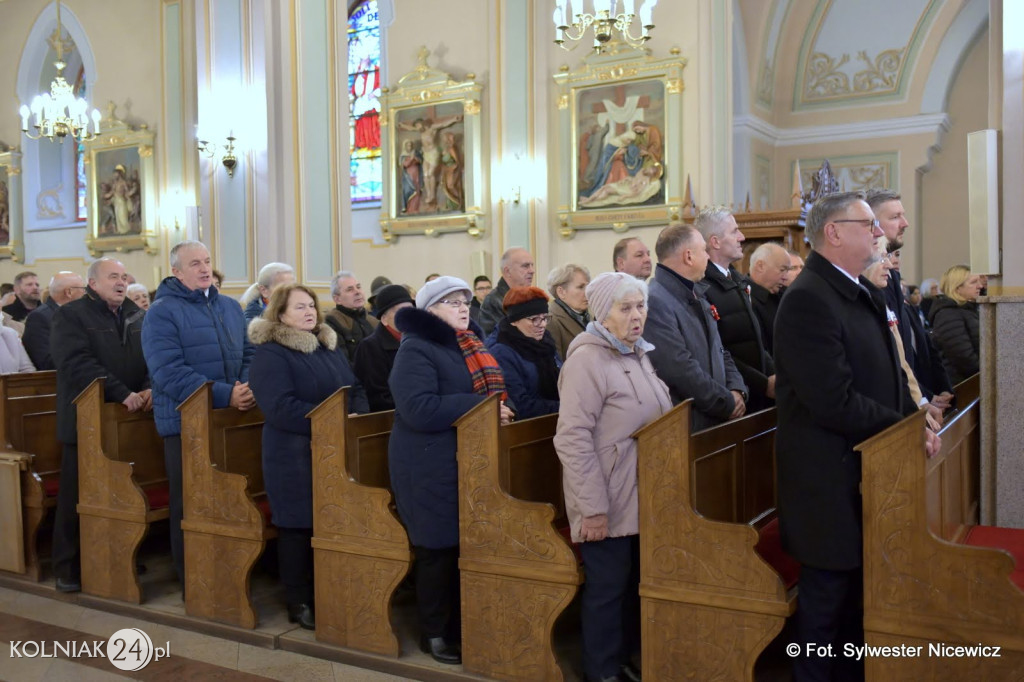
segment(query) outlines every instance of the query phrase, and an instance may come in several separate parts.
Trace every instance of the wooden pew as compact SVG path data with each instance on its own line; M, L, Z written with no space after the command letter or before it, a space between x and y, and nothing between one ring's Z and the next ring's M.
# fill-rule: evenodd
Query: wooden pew
M795 590L788 585L795 582L796 563L781 553L778 543L774 487L774 408L691 435L691 402L687 400L637 432L641 556L642 668L649 679L754 680L754 666L761 652L781 630L787 617L795 611ZM770 552L788 575L785 580L766 559ZM754 548L760 546L765 558Z
M0 445L6 453L26 453L31 456L30 464L21 468L21 492L24 559L24 575L36 581L41 580L42 574L37 543L38 531L50 508L55 508L63 448L56 438L56 373L53 371L0 375Z
M556 681L564 678L552 648L552 629L556 619L571 601L582 581L582 572L572 548L553 525L557 511L551 502L526 501L510 495L510 483L515 482L518 494L537 499L551 496L552 481L557 481L560 495L561 469L552 444L557 414L500 427L498 396L493 395L457 420L458 438L460 554L463 666L467 671L502 680Z
M121 403L104 403L104 379L96 379L76 399L78 434L79 480L79 504L82 554L81 571L83 592L97 596L141 604L142 593L136 572L136 553L152 522L168 518L168 492L162 441L156 430L152 412L129 413Z
M270 511L264 493L261 454L263 416L258 407L244 413L233 408L213 409L211 384L206 383L180 405L183 479L183 528L185 547L185 607L189 615L247 628L255 628L258 620L249 593L250 574L268 539L276 537L276 530L270 524Z
M356 416L349 415L348 388L342 388L311 412L312 432L315 588L316 596L316 636L319 641L398 658L400 648L391 620L391 599L396 589L409 570L412 558L408 537L393 508L387 464L388 445L394 410Z
M1024 530L977 527L979 491L980 411L976 390L967 381L956 389L958 411L943 425L941 451L929 459L924 448L924 415L919 412L857 446L862 454L862 485L864 529L864 621L867 645L922 647L916 657L868 657L865 664L867 680L913 680L1022 679L1024 669ZM929 648L936 645L1001 647L998 658L977 655L941 656ZM1004 545L1016 550L1016 563L1009 552L984 546Z

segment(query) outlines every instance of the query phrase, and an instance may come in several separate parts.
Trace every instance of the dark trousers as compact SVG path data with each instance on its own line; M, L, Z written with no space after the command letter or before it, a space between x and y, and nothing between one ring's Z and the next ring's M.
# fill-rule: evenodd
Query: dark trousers
M621 668L640 647L639 550L639 535L579 543L584 566L585 578L581 599L582 635L584 670L588 679L597 680L618 675Z
M80 536L79 517L77 509L79 485L78 472L78 452L76 444L63 444L59 487L53 529L52 550L53 570L55 577L65 581L76 582L80 580Z
M313 574L313 552L311 544L312 528L286 528L278 527L277 549L280 579L285 589L288 606L306 604L313 606L314 601Z
M172 560L179 580L184 589L185 581L184 558L184 541L181 526L183 515L183 484L182 461L182 444L180 435L164 437L164 452L166 473L168 478L169 498L169 532Z
M421 636L427 638L443 637L450 643L458 643L461 639L461 617L460 578L458 566L459 546L438 549L414 547L415 559L415 584L418 615Z
M864 644L863 619L863 572L860 568L848 571L827 570L803 565L800 572L796 641L802 650L793 660L793 682L819 682L864 680L864 663L844 655L843 648L845 643ZM831 645L830 655L827 649Z

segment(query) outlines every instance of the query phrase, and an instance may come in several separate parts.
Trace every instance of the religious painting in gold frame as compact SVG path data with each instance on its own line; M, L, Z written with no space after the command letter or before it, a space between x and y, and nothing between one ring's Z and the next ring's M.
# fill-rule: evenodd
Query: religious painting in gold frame
M21 244L22 227L21 174L21 153L16 149L7 149L0 144L0 259L10 258L16 262L22 261L17 251Z
M381 224L384 239L390 242L400 235L418 234L436 236L446 232L467 232L473 236L481 236L484 226L483 202L482 137L480 114L481 84L474 82L470 73L465 81L453 81L449 75L428 66L429 51L421 47L417 68L401 78L392 90L384 89L381 96L382 155L385 165L383 185Z
M141 249L149 253L155 253L156 234L154 228L158 218L156 207L156 182L153 159L155 134L144 125L135 130L125 122L116 118L112 106L108 111L101 134L95 140L85 143L89 198L87 246L92 256L99 257L105 252L124 252Z
M652 59L647 50L618 46L602 54L590 54L575 71L564 70L554 76L558 88L559 192L556 215L561 236L571 238L578 229L612 229L623 233L631 227L660 224L681 218L684 183L681 148L683 75L686 61L675 55L669 59Z

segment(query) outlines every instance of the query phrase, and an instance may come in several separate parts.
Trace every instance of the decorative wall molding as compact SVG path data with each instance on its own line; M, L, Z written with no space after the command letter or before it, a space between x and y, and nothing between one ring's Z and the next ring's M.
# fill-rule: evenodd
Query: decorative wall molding
M839 59L817 51L811 55L805 76L803 97L803 101L818 101L846 97L852 94L889 94L897 92L907 47L882 50L872 60L864 49L857 53L857 58L865 64L866 68L853 73L852 86L850 78L841 68L850 61L849 55L844 53Z
M733 123L736 130L746 130L764 141L779 147L793 146L853 140L893 137L922 134L933 134L941 137L951 128L948 114L938 113L829 125L808 126L792 128L779 128L757 116L749 115L734 117Z
M828 159L834 176L838 183L840 191L855 191L881 187L899 190L899 156L897 152L876 154L837 156L830 155ZM799 158L801 183L803 187L810 187L814 176L824 159L820 157Z

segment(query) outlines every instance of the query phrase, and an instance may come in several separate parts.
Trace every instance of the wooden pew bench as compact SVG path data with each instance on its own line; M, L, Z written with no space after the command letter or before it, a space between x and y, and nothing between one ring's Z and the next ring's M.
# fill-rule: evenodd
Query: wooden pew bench
M349 414L348 389L343 387L311 412L314 528L313 541L317 639L334 645L395 657L401 652L391 619L391 600L396 589L409 570L412 558L408 537L393 508L388 471L388 444L394 411L355 416Z
M943 426L941 452L929 459L924 447L924 415L916 413L858 446L862 454L862 483L864 530L864 621L867 645L921 647L918 657L866 658L867 680L914 680L1021 679L1024 675L1024 530L977 526L979 503L980 411L977 389L964 384L956 388L958 410ZM936 655L930 646L1000 646L999 657Z
M249 592L251 570L263 551L266 541L278 535L270 523L270 509L264 492L261 455L263 416L258 407L243 413L233 408L213 409L211 383L198 388L178 409L181 413L183 488L183 529L185 548L185 604L188 615L251 629L256 627L258 621Z
M35 581L43 579L38 547L38 530L50 509L56 506L62 455L62 446L56 438L56 373L53 371L0 375L0 448L9 453L23 453L30 456L30 463L20 469L20 487L22 510L22 532L24 552L24 575Z
M564 679L551 645L554 622L574 597L583 579L582 570L571 547L553 524L561 507L561 467L552 443L557 421L557 414L500 426L499 401L494 395L461 417L456 423L458 430L460 561L462 601L462 649L464 670L500 680L553 681Z
M757 657L781 630L787 617L795 611L797 564L781 551L775 514L774 441L775 409L764 411L691 435L691 404L688 400L637 432L641 558L642 668L650 679L753 680Z
M79 481L78 511L80 518L82 557L82 589L87 594L141 604L142 592L136 572L136 553L152 522L168 518L168 491L162 440L157 433L152 412L129 413L121 403L104 403L104 380L99 378L76 398L78 431Z

